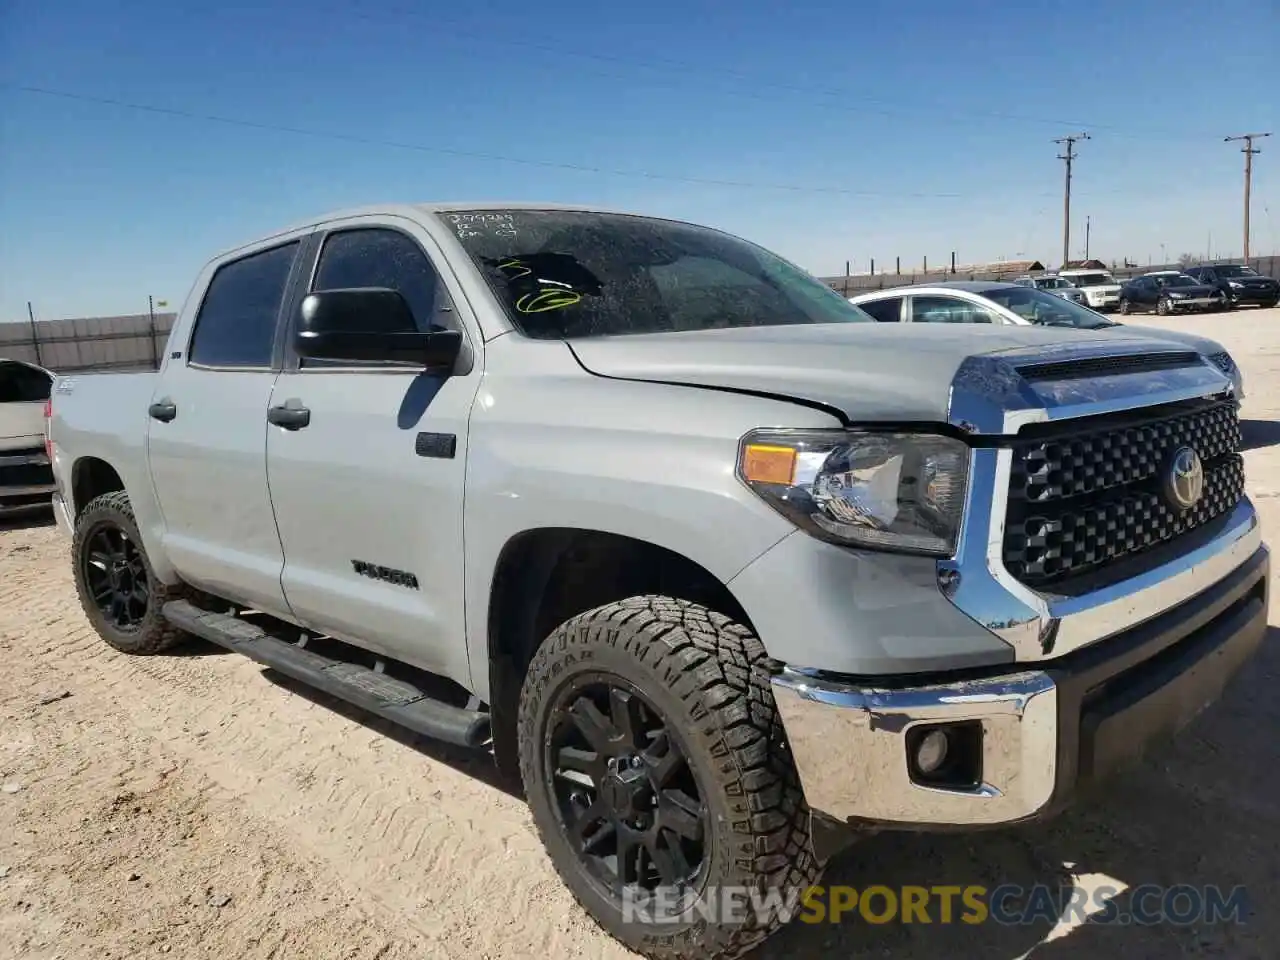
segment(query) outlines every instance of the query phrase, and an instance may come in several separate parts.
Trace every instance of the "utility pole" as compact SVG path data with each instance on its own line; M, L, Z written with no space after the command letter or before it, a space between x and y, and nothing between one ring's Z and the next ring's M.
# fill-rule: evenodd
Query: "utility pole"
M1091 216L1086 216L1086 233L1085 254L1084 256L1085 260L1089 260L1091 221Z
M1052 142L1059 144L1065 144L1065 154L1059 154L1058 158L1065 161L1063 238L1063 247L1062 266L1069 262L1070 222L1070 206L1072 171L1072 165L1075 158L1074 145L1078 141L1091 138L1086 131L1081 133L1056 139Z
M1270 132L1224 137L1224 142L1244 141L1245 145L1242 150L1245 156L1244 202L1243 241L1243 259L1247 263L1250 251L1250 222L1252 159L1254 155L1262 151L1253 147L1253 140L1271 136Z

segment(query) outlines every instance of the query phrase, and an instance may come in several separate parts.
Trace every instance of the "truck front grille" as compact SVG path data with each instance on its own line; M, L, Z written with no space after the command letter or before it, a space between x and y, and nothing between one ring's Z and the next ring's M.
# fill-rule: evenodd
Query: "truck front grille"
M1130 415L1037 426L1025 430L1014 443L1003 549L1004 564L1011 574L1028 585L1044 586L1084 574L1102 565L1161 545L1230 511L1244 494L1244 480L1238 414L1234 400L1174 404ZM1182 446L1198 452L1206 474L1203 496L1190 510L1178 511L1161 492L1169 457Z

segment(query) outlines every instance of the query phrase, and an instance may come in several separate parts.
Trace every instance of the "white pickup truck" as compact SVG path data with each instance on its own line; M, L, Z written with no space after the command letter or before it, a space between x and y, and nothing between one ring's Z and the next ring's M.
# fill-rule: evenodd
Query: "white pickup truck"
M37 365L12 359L0 359L0 516L37 509L47 510L50 496L55 490L50 461L45 444L45 415L54 376L51 372Z
M732 957L752 948L782 921L779 913L715 909L742 893L802 894L843 841L881 827L976 829L1044 817L1214 701L1265 638L1270 558L1245 488L1236 399L1229 378L1193 349L1159 340L1009 325L978 339L966 327L880 324L802 270L742 239L691 224L577 208L433 205L380 208L322 218L215 257L202 271L178 316L159 372L59 378L48 431L76 585L87 616L105 641L125 653L153 654L194 633L431 737L491 750L501 768L519 776L550 859L584 908L620 941L651 958Z

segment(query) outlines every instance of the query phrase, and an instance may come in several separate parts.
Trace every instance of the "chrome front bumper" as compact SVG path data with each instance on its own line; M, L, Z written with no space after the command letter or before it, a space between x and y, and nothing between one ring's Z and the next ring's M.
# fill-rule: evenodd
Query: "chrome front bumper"
M810 808L840 822L859 821L918 825L999 824L1023 819L1048 805L1056 784L1057 690L1051 678L1043 671L1029 671L986 680L894 690L838 684L787 671L773 678L773 689ZM918 785L908 772L906 742L912 726L962 720L980 720L983 730L983 782L974 790L956 791Z
M810 809L830 821L919 828L1008 824L1047 815L1067 804L1080 786L1141 753L1150 742L1180 728L1220 695L1226 684L1262 643L1267 627L1269 552L1261 545L1245 563L1187 602L1109 641L1025 670L917 687L852 681L785 667L772 678L772 688ZM976 787L949 788L920 784L909 771L907 737L914 726L972 720L981 724L980 781Z

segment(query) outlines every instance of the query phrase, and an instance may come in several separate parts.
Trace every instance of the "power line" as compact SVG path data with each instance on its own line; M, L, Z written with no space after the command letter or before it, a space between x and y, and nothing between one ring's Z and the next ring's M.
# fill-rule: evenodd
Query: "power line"
M475 44L531 50L553 55L560 61L571 59L661 71L697 78L716 76L759 88L836 101L822 104L824 109L854 113L873 113L886 116L929 113L931 121L966 116L1021 123L1108 130L1109 139L1149 139L1156 137L1188 141L1200 139L1183 131L1154 128L1135 133L1132 124L1115 124L977 109L938 101L909 104L902 101L867 95L847 88L815 86L775 81L731 69L710 67L703 63L654 55L640 56L605 53L571 44L556 36L531 34L521 27L522 38L502 37L468 22L413 8L379 6L373 9L342 5L309 8L309 16L313 21L317 14L341 15L376 24L402 27L405 20L418 20L431 26L425 40L448 34ZM231 8L229 4L182 3L185 10L202 9L224 16L230 13L236 16L270 11L270 5L256 5ZM779 101L756 92L719 88L717 93L760 101ZM596 70L595 75L627 81L635 78ZM678 79L672 82L687 93L688 85Z
M541 159L462 150L439 146L398 141L256 121L78 93L26 84L0 82L0 87L25 93L258 130L419 152L611 176L715 186L890 199L961 199L965 194L908 192L894 194L821 185L813 186L697 177L638 170L616 169Z
M1223 142L1244 141L1245 145L1241 150L1245 157L1244 180L1243 254L1243 258L1247 263L1250 253L1250 222L1252 159L1254 155L1258 154L1262 151L1253 147L1253 140L1268 137L1272 134L1267 132L1225 137Z
M1065 154L1061 154L1057 157L1065 162L1064 203L1063 226L1063 252L1062 263L1064 267L1070 259L1069 251L1070 237L1070 208L1072 173L1072 165L1075 158L1074 151L1074 144L1081 140L1090 139L1090 135L1086 131L1077 134L1055 139L1054 143L1066 145Z
M429 21L435 31L445 30L474 42L533 50L553 54L559 59L569 58L651 69L675 70L701 77L716 75L754 86L808 96L819 96L843 102L825 105L829 108L851 112L872 112L888 116L897 116L911 112L943 111L946 115L963 115L1006 121L1116 131L1108 136L1123 139L1149 139L1155 137L1183 140L1200 139L1193 135L1169 129L1154 129L1136 134L1132 125L1097 123L1036 115L1028 115L961 107L937 101L914 104L861 94L847 88L810 86L769 80L731 69L707 67L703 64L674 58L653 56L619 56L568 45L553 37L518 39L494 36L491 32L480 32L471 24L414 9L379 7L377 13L344 6L341 13L372 23L391 23L390 17ZM861 111L848 105L850 100L881 108ZM719 90L730 95L766 99L743 91ZM621 79L617 74L602 74ZM266 7L253 7L255 12Z
M978 192L890 192L861 190L825 185L805 185L700 177L641 170L618 169L543 159L463 150L441 146L392 140L336 131L305 128L207 113L0 80L0 89L141 112L264 131L371 146L608 176L709 186L881 199L971 199L988 195ZM1091 190L1091 195L1134 195L1134 189ZM1048 198L1052 193L1022 194L1028 198Z

